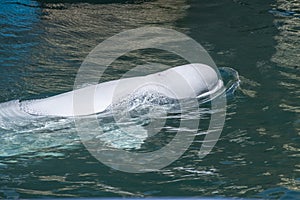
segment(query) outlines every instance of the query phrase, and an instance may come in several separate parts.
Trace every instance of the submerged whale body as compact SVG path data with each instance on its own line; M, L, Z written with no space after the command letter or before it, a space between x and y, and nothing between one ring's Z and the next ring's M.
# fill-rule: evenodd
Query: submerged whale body
M170 98L179 99L184 99L198 97L205 97L210 95L223 88L223 81L219 77L216 71L210 66L202 64L188 64L186 65L178 66L161 72L148 75L111 81L98 84L75 90L47 98L42 99L17 102L10 102L8 106L12 104L19 104L18 108L21 115L50 116L70 117L75 116L89 115L102 112L109 108L113 103L118 101L135 92L145 92L149 91L158 93ZM87 106L88 102L92 102L94 106ZM75 108L74 100L75 94L77 99ZM88 94L92 94L93 101L87 101L92 97ZM16 108L14 105L14 112L18 112Z

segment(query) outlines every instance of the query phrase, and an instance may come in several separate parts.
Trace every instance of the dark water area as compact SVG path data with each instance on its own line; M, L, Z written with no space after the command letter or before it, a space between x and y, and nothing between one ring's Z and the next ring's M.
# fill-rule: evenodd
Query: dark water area
M41 98L47 97L72 90L77 71L88 53L100 42L122 31L143 26L154 26L173 29L188 35L202 45L209 53L218 67L229 67L238 71L241 83L234 94L228 97L226 119L223 130L218 142L209 155L201 159L197 155L202 138L198 137L182 157L170 165L156 172L137 174L126 173L111 169L94 158L79 141L70 123L67 127L52 127L51 124L45 128L24 131L24 127L0 128L0 198L101 197L165 197L169 196L208 197L232 197L274 199L300 199L300 42L300 1L276 0L250 0L206 0L104 1L24 0L1 0L0 8L0 102ZM118 79L123 72L140 63L153 62L174 66L183 64L181 59L160 53L151 55L142 52L134 52L112 64L106 80ZM165 137L160 135L154 143ZM170 123L177 124L176 119Z

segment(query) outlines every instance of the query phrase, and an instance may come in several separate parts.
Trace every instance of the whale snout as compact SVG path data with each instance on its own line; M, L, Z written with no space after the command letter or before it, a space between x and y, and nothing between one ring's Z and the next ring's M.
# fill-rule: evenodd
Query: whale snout
M181 66L173 68L178 74L184 78L184 80L191 86L189 87L193 89L197 96L201 95L202 96L208 95L213 92L219 89L223 86L223 82L220 78L216 70L213 68L207 65L203 64L189 64L187 65Z

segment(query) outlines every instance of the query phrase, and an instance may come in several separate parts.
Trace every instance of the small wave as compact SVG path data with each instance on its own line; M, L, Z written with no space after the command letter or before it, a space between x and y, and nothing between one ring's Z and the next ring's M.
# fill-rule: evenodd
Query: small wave
M273 10L269 10L269 14L270 13L276 16L289 17L295 17L300 18L300 13L295 11L288 10L278 9L271 9Z
M13 130L19 127L22 127L27 124L31 122L35 117L27 113L21 109L21 105L19 100L13 100L8 102L2 103L0 105L0 126L2 129L9 130Z
M232 68L228 67L223 67L219 69L220 72L224 83L225 85L226 90L225 90L227 98L229 96L232 96L237 89L240 85L240 78L238 72Z

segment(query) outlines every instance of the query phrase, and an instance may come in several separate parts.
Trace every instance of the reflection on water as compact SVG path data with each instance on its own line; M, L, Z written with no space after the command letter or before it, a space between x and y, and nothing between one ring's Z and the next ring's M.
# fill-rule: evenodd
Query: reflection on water
M12 1L1 1L0 8L0 47L0 66L1 64L0 78L2 86L0 90L0 100L12 98L8 94L15 96L21 94L24 89L22 78L26 73L24 67L31 64L31 58L28 52L38 44L37 38L41 32L38 27L39 17L39 9L36 2L28 0L23 2L33 6L28 6Z
M300 43L299 39L300 35L300 2L296 1L278 0L274 7L281 10L281 13L295 13L288 15L276 15L276 18L274 22L280 33L274 38L278 43L276 47L276 53L271 60L282 66L293 68L299 67L300 59L299 54L300 56Z
M300 108L299 101L300 103L300 31L300 1L294 1L278 0L274 6L282 12L280 13L288 13L284 15L277 15L274 22L279 32L275 39L277 41L276 52L272 57L272 61L278 64L278 70L280 74L280 78L278 82L279 87L285 90L285 95L281 97L281 100L279 106L282 110L292 113L296 116L296 121L291 121L291 126L295 133L298 133L298 136L300 135L298 122L297 118L299 118ZM298 140L296 135L291 135L290 141L289 141L283 145L284 152L287 152L289 157L295 159L299 158L300 154L299 137ZM280 185L294 191L300 191L299 182L299 176L293 177L292 175L286 176L282 175L281 178ZM299 173L299 167L297 161L294 165L294 173Z
M289 15L277 16L274 22L279 31L279 35L275 36L275 40L277 41L276 52L272 58L272 61L277 63L280 68L279 71L282 77L278 84L288 91L287 95L288 95L292 98L283 98L280 107L284 110L292 112L300 113L300 106L298 102L300 102L300 72L300 31L300 1L290 1L280 0L276 2L276 7L284 13L292 13Z

